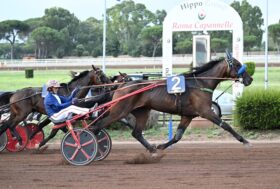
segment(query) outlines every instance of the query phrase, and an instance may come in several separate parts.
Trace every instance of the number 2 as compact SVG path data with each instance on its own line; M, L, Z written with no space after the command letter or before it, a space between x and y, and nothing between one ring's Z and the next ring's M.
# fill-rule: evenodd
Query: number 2
M176 81L175 82L171 89L173 91L177 91L181 89L180 85L179 87L180 81L180 77L174 76L176 77L172 77L172 81Z

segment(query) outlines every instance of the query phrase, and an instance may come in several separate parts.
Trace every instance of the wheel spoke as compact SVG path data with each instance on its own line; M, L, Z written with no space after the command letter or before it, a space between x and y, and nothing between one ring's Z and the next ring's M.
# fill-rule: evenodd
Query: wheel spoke
M77 147L71 158L70 159L70 160L74 160L74 158L75 158L77 154L79 149Z
M80 136L82 132L78 131L77 130L76 135L79 142L80 140Z
M94 140L93 139L89 140L89 141L82 144L80 145L83 146L84 146L94 143Z
M72 144L74 143L65 142L65 146L75 147L73 148L77 147L77 144L76 143Z
M87 159L87 160L91 158L90 157L84 150L85 149L80 148L82 149L80 149L81 151Z
M98 151L100 154L101 157L102 155L103 157L104 153L99 147Z
M98 140L98 143L100 143L100 142L108 139L108 137L106 136Z

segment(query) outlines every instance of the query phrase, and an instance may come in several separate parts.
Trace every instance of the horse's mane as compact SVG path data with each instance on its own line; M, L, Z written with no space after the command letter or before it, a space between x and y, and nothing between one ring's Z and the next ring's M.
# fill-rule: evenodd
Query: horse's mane
M215 66L215 65L224 60L224 58L220 58L220 59L211 60L211 61L202 66L198 67L192 68L192 71L190 72L186 72L181 75L184 75L186 77L190 77L194 75L192 74L199 74L204 72L207 71Z
M89 72L90 71L86 70L80 73L78 74L80 75L74 75L77 73L72 71L71 70L70 75L72 78L72 80L67 84L70 84L75 81L76 81L81 78L87 75Z
M118 79L116 78L119 76L115 76L108 78L113 82Z

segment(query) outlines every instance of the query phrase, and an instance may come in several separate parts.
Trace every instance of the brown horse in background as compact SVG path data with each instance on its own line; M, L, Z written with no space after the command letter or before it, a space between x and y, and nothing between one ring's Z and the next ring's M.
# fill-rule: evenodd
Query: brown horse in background
M1 115L5 113L8 113L10 109L9 104L8 106L10 98L14 93L15 92L4 92L4 93L0 95L0 117L1 119Z
M241 77L245 86L250 85L253 79L250 76L239 61L227 54L227 58L209 62L203 66L196 68L192 73L182 74L186 82L186 91L180 95L169 94L167 91L166 81L157 81L161 85L157 87L129 97L124 99L113 105L109 112L108 116L98 121L95 127L95 133L97 133L100 129L108 127L111 123L124 117L131 113L136 117L136 125L131 135L136 138L143 146L151 152L156 152L157 149L164 149L173 144L178 142L182 137L186 129L193 118L200 116L209 120L229 132L239 141L248 146L249 142L233 130L231 126L224 121L212 111L211 107L212 103L212 92L220 82L229 78L236 79ZM176 114L181 116L181 120L176 133L172 140L164 144L157 146L152 145L143 137L142 132L145 128L149 113L151 109L172 114ZM113 100L133 92L146 86L144 81L134 81L123 84L114 94Z
M18 133L16 132L15 128L17 124L26 119L27 116L32 112L38 112L42 114L46 114L43 101L43 97L41 96L42 88L25 88L15 92L10 99L10 116L8 120L2 123L0 130L0 135L5 132L9 128L13 132L19 143L21 146L22 140ZM89 71L85 71L78 74L74 72L71 72L73 79L69 83L65 84L61 84L61 87L58 92L60 95L68 95L78 86L83 86L96 85L108 82L108 79L103 72L99 69L93 66L93 70ZM77 95L78 98L84 97L88 93L89 88L81 89ZM46 125L51 122L48 118L39 124Z

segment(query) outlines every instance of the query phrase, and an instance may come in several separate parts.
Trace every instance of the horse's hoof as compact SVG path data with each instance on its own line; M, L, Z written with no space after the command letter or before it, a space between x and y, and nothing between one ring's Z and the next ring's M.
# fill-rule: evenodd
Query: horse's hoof
M158 145L156 148L159 150L164 150L164 145Z
M48 145L43 145L45 146L41 146L40 148L37 149L41 152L43 152L48 149Z
M152 146L148 149L150 153L156 153L157 151L157 146L153 144L154 145L150 145Z
M48 149L48 145L39 146L39 144L36 144L34 150L35 148L35 153L41 153Z
M18 150L20 150L22 147L19 142L17 144L16 142L15 148Z

